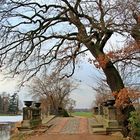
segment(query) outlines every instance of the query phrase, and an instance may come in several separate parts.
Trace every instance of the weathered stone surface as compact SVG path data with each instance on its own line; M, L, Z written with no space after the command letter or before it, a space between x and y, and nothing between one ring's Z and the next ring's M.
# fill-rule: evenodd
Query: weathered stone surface
M29 120L24 120L22 123L22 127L25 128L31 128L31 121Z
M97 122L96 125L94 123L93 131L94 133L98 133L102 134L103 132L108 134L109 133L120 131L122 131L122 127L120 126L119 125L118 120L117 122L117 117L116 108L113 106L103 106L103 115L96 115Z
M103 108L103 106L101 105L97 108L99 109L99 113L97 114L101 115L104 115Z
M116 120L117 119L116 116L117 116L116 112L116 108L112 106L108 106L110 107L107 107L107 119L112 120Z
M98 115L99 113L99 108L97 107L93 107L93 113L94 115Z
M41 115L41 109L38 107L24 107L23 110L23 121L20 129L22 130L25 129L30 129L34 127L38 126L42 124Z
M24 107L23 110L23 120L31 120L32 118L32 108L30 107Z

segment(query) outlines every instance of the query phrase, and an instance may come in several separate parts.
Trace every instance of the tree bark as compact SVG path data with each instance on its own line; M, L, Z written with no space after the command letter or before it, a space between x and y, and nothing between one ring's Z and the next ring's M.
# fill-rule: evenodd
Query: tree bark
M124 85L121 77L119 73L115 67L110 60L109 62L107 62L105 67L103 68L102 68L105 75L106 75L107 83L109 86L112 92L118 92L125 87L124 86Z
M106 77L107 83L109 86L112 92L118 92L122 89L124 88L124 84L121 77L119 73L111 61L111 60L108 59L106 62L106 63L102 68L103 71ZM103 51L103 50L98 49L101 48L95 45L95 47L91 45L93 44L91 43L86 45L88 46L88 48L93 56L95 57L98 62L98 59L100 56L107 57Z

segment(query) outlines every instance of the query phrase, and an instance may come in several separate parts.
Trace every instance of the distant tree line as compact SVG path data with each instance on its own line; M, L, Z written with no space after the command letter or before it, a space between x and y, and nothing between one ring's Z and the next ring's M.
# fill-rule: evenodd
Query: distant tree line
M19 101L17 93L15 93L11 95L12 94L7 94L6 92L2 92L4 93L0 94L0 114L18 114L19 109L18 108Z

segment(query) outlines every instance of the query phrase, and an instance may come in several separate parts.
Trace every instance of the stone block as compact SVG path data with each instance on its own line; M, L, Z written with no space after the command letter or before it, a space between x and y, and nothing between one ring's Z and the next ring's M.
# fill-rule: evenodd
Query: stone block
M21 126L21 130L26 129L32 129L34 127L38 126L42 124L41 115L41 109L38 107L24 107L23 110L23 121Z
M33 119L35 120L31 120L30 123L30 124L32 128L38 126L40 126L42 124L42 120L40 119Z
M31 120L32 118L32 108L30 107L24 107L23 110L23 120Z
M31 123L31 121L29 120L24 120L21 125L22 128L30 128L28 129L32 128Z

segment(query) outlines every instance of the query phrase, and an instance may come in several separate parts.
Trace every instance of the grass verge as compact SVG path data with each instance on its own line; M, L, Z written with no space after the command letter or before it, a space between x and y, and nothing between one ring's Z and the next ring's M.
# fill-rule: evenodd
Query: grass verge
M91 112L74 112L73 111L72 116L80 116L89 118L93 117L93 113Z

